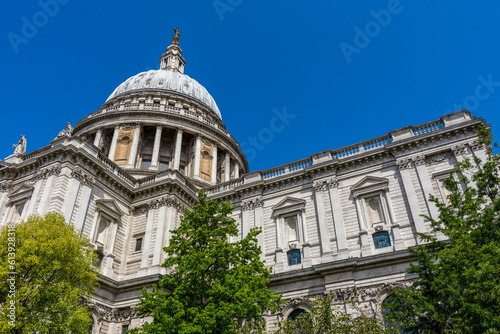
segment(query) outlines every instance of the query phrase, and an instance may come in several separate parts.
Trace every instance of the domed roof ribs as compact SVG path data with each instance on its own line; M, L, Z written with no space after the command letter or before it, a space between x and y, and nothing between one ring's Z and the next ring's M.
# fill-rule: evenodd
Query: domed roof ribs
M182 51L178 44L178 41L180 36L178 28L174 28L175 34L173 37L173 41L171 45L167 48L165 53L161 56L160 65L160 69L165 70L176 72L183 74L184 73L184 69L186 62L182 55Z

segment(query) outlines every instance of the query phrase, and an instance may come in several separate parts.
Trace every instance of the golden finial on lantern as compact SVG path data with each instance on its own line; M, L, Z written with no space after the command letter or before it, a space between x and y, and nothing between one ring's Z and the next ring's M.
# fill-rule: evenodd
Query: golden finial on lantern
M178 45L178 41L180 36L181 36L179 32L179 28L173 28L174 32L175 30L175 35L173 37L173 44L174 44Z

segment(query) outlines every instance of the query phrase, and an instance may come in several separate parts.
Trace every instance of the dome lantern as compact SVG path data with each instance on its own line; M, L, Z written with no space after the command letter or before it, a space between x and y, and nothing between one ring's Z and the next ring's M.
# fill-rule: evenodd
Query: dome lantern
M180 35L178 28L174 28L175 34L173 37L173 41L171 45L167 48L165 53L161 56L160 65L160 69L165 70L176 72L183 74L184 73L184 69L186 62L182 55L182 51L178 44L178 42Z

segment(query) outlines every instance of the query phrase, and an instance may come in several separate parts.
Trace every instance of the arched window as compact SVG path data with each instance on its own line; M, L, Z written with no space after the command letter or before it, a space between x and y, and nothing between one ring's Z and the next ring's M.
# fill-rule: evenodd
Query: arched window
M295 320L299 318L303 318L307 316L307 312L303 309L298 308L298 309L293 310L288 316L288 320L294 321Z
M376 250L377 249L391 246L390 237L388 232L380 232L373 235L373 239Z
M388 314L390 310L389 305L393 303L394 302L389 296L383 301L382 305L381 310L382 308L382 314L384 322L384 327L387 329L391 329L395 328L399 329L399 333L412 334L414 333L410 332L406 332L404 331L399 323L395 323L389 322L388 315Z

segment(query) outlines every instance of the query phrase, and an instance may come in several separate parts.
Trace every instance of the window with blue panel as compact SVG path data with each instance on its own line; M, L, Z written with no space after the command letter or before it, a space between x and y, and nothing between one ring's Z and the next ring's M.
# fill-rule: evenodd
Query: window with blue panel
M373 235L373 239L375 246L376 249L383 248L391 246L390 237L388 232L380 232Z
M288 259L288 266L300 264L301 262L301 251L299 250L292 250L287 253Z

